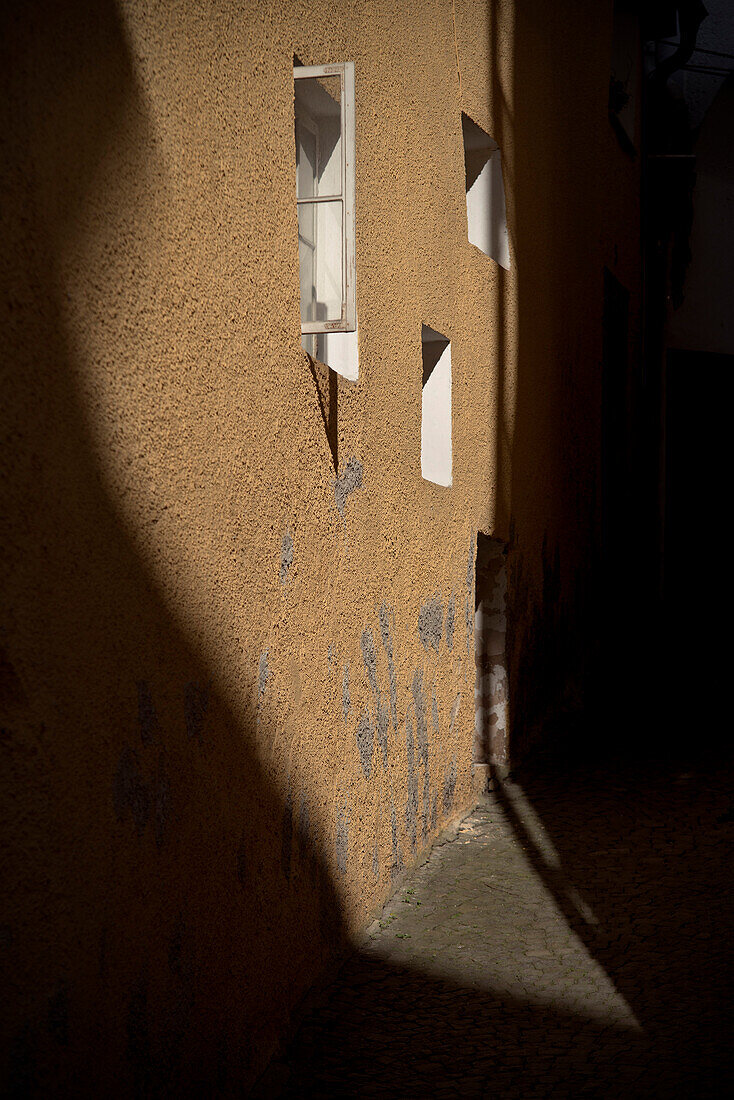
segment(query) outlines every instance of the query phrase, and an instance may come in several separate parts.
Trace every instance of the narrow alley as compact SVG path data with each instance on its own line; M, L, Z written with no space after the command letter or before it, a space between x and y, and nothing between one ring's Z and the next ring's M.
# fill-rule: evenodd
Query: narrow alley
M362 947L309 1008L287 1057L273 1064L255 1096L468 1097L614 1096L719 1097L732 1095L730 989L731 769L721 768L577 768L549 770L528 771L497 786L452 832L446 833L370 927Z

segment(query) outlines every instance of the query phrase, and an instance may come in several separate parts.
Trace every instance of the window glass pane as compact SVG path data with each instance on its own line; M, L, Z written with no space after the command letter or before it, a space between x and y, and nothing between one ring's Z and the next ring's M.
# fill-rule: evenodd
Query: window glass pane
M299 199L323 195L340 195L342 188L341 88L341 78L337 76L295 79L295 114L297 181L297 194Z
M339 320L342 315L343 287L342 238L342 203L338 200L333 202L299 203L298 208L301 303L301 322Z

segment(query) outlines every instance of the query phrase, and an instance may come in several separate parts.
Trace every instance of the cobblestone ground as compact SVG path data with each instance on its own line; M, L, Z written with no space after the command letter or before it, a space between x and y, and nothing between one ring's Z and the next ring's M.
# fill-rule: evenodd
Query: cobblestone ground
M295 1097L725 1097L734 1096L731 1060L731 836L732 770L720 768L641 775L641 770L527 774L502 784L433 849L427 861L414 872L304 1020L286 1057L271 1067L263 1095Z

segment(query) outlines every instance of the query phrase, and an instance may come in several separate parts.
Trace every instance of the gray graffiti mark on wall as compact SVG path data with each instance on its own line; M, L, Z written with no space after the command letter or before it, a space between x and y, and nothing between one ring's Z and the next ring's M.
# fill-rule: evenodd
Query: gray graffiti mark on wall
M348 723L348 719L351 703L349 689L349 667L348 663L344 665L343 678L343 687L342 694L343 714L345 723Z
M390 790L390 808L392 851L392 862L390 871L393 880L403 869L403 865L402 852L399 845L398 838L397 820L392 789Z
M443 808L445 814L449 813L452 807L457 777L457 772L456 761L454 757L450 764L445 777L443 791Z
M186 684L184 691L184 709L186 728L189 739L201 739L204 720L209 704L209 691L206 685L193 681Z
M281 845L281 868L285 879L290 881L293 829L292 802L292 794L289 787L286 798L283 811L282 822Z
M456 719L460 706L462 696L459 692L455 698L450 712L449 733L449 739L452 737Z
M156 740L159 733L158 718L149 683L145 681L138 681L136 685L138 706L138 720L141 742L145 745L149 744Z
M269 648L266 648L261 655L259 662L258 681L258 704L262 701L269 681L273 675L268 664Z
M336 853L338 870L343 874L347 872L348 852L349 814L347 797L346 796L339 806L337 814L336 833Z
M184 1055L185 1039L195 1001L195 987L196 969L192 938L188 933L183 912L179 911L169 940L167 958L169 974L173 980L169 986L171 1001L171 1006L166 1029L166 1046L169 1066L180 1065Z
M356 730L356 739L363 773L368 779L371 774L374 743L374 732L369 708L365 707L359 719Z
M435 682L432 686L432 723L435 736L437 740L440 738L439 721L438 705Z
M407 766L407 797L405 815L406 813L406 828L413 850L416 846L417 834L418 788L418 781L415 764L414 738L411 718L409 712L406 716L406 744Z
M435 829L437 824L438 811L437 806L437 795L438 794L434 793L432 798L431 809L431 830Z
M165 754L161 753L159 760L157 781L155 785L154 800L154 834L157 847L162 848L170 815L171 803L170 784L165 767Z
M126 1047L126 1056L133 1069L135 1095L148 1093L151 1063L150 1052L150 1034L148 1018L147 984L142 976L134 986L129 1000L126 1027L127 1036Z
M62 980L57 985L48 1002L47 1024L49 1033L56 1043L63 1047L69 1046L69 991L67 983Z
M116 819L122 823L130 816L138 836L142 835L153 812L153 828L156 845L160 848L163 843L170 813L170 786L165 767L165 753L160 753L157 774L153 779L145 779L137 753L126 745L121 753L113 783L113 805Z
M467 655L470 656L472 647L474 628L473 586L475 566L475 536L472 534L468 559L467 570L467 591L465 617L466 621L466 635Z
M142 835L150 815L151 801L150 785L144 779L139 764L137 754L126 745L122 750L113 784L113 802L115 814L118 821L123 822L130 814L138 837Z
M341 476L334 481L334 488L335 504L340 515L344 518L345 507L349 494L361 488L363 484L363 465L356 457L352 457L348 461Z
M286 532L283 537L281 545L281 557L279 574L279 578L281 585L285 585L289 571L293 563L294 547L293 537L290 532Z
M24 1021L14 1035L8 1054L7 1070L4 1076L5 1084L4 1093L7 1097L18 1096L16 1097L39 1095L39 1031L28 1021Z
M243 831L236 853L236 873L239 884L243 887L247 884L247 875L248 865L246 835Z
M365 667L367 674L370 687L374 695L379 699L379 689L377 684L376 661L376 653L373 635L371 629L365 629L361 636L360 643Z
M439 595L434 595L423 602L419 611L418 626L418 634L420 640L426 652L431 646L438 654L443 630L443 606Z
M306 845L310 845L310 820L308 804L305 795L301 795L299 814L299 832L302 843Z
M383 768L386 773L388 766L388 731L390 718L389 705L380 699L378 703L377 718L377 730L378 742L380 746Z
M98 952L98 971L100 984L104 987L109 979L109 963L108 940L108 928L103 926L100 937Z
M390 686L390 702L391 714L394 731L397 735L397 683L394 662L394 656L393 643L390 631L390 625L388 609L383 601L379 611L379 618L382 643L387 656Z
M171 975L183 984L190 985L195 975L195 964L192 947L191 938L187 933L186 923L183 912L179 911L174 924L169 942L167 956L168 969Z
M426 767L424 777L423 801L422 816L422 835L424 842L427 838L430 810L430 776L428 767Z
M382 754L383 769L387 770L388 762L388 748L387 735L389 723L389 711L387 703L383 702L377 679L377 656L373 633L370 629L365 629L362 634L360 643L366 672L374 699L378 741Z
M445 636L448 649L452 651L453 647L455 622L455 596L453 591L447 606L445 625Z
M427 766L428 760L428 743L426 709L423 691L423 674L421 670L416 670L413 677L412 692L414 702L416 719L416 737L418 748L418 754L420 762Z
M171 990L172 996L172 1012L168 1024L168 1045L171 1052L175 1051L175 1060L179 1061L183 1053L182 1047L188 1021L195 1001L194 984L196 971L192 940L188 934L183 912L178 912L168 944L167 960L169 973L174 980Z
M379 878L379 858L378 839L376 834L373 852L372 867L372 872L375 878Z

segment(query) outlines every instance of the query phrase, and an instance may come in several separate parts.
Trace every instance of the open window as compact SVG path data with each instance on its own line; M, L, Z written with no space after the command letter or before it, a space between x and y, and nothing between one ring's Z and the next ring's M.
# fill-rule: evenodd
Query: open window
M302 345L309 354L318 358L319 344L326 345L330 335L356 333L354 177L354 62L342 64L294 67L296 163L300 276L300 298ZM344 359L349 360L349 349L340 347L345 342L343 336L339 349Z
M449 339L426 325L422 325L422 356L423 374L422 397L421 452L421 472L424 479L448 488L452 485L451 350Z
M500 149L496 142L466 114L462 113L462 125L465 165L466 197L469 241L504 268L510 270L510 258Z

